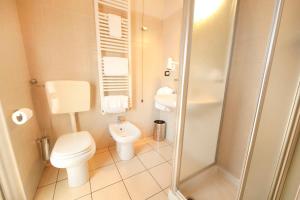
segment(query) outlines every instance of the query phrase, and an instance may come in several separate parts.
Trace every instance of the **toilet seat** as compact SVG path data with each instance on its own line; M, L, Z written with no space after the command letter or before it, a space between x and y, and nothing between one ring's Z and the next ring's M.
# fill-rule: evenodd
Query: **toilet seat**
M91 137L89 133L85 131L80 131L82 132L77 132L63 135L58 138L52 151L52 155L50 155L56 158L54 159L65 159L72 158L78 156L80 156L92 150L93 139Z
M70 133L60 136L57 140L55 144L50 157L50 161L53 166L57 168L66 168L68 176L68 183L70 187L76 187L81 185L87 182L89 177L88 166L88 160L95 154L96 148L95 142L89 132L82 131L80 132Z
M79 164L84 163L88 160L94 155L96 148L95 142L89 132L85 131L80 131L82 132L78 132L65 134L59 137L56 142L53 149L50 157L50 161L52 165L58 168L68 168L79 165Z

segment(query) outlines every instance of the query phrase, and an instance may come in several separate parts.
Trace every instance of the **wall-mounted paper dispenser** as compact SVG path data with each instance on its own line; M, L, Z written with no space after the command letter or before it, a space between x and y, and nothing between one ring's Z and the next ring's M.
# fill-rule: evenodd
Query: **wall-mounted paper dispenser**
M33 115L33 113L31 109L27 108L22 108L20 109L19 109L12 114L12 120L15 124L20 125L25 124Z

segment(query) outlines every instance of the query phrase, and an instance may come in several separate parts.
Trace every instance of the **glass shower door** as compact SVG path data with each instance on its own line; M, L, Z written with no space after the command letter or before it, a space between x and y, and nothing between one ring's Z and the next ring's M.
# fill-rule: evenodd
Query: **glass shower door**
M186 107L184 134L181 165L180 180L185 180L192 176L213 165L215 161L218 141L219 130L223 104L223 100L230 57L232 41L233 26L235 10L234 8L235 0L204 1L196 0L194 8L194 15L193 28L191 42L191 54L189 70L188 89ZM210 13L206 13L208 8L211 8Z
M187 10L193 13L189 20L193 17L193 22L186 21L189 27L190 34L186 33L187 47L187 55L182 55L190 59L182 59L185 69L181 72L185 78L181 82L182 98L178 101L183 105L179 108L180 116L183 116L182 123L182 141L180 151L181 156L179 159L180 166L177 170L177 185L181 193L185 196L190 196L195 187L188 183L195 182L196 177L214 168L217 150L220 124L222 116L223 103L229 65L230 61L232 45L234 25L236 9L236 0L216 0L212 1L200 0L191 1L186 1L186 6L191 6ZM192 199L202 199L195 196ZM195 186L199 185L196 180Z

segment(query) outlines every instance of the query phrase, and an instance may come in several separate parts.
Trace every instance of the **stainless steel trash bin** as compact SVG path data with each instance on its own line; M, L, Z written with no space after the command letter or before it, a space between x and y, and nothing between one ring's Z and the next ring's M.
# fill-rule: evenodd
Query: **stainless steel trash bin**
M166 135L166 122L162 120L155 120L154 123L153 138L154 140L159 141L163 141L165 139Z
M38 138L39 145L40 143L41 155L43 160L46 161L50 160L50 142L48 137L46 136L43 137L39 139Z

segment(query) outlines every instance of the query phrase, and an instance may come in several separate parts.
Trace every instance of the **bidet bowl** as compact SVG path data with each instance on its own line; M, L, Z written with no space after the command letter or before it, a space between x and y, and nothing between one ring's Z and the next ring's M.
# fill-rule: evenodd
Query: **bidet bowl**
M118 123L114 123L109 125L109 130L111 135L116 142L117 144L117 151L119 156L121 160L130 160L133 156L134 158L134 153L133 142L137 140L141 135L141 131L136 126L131 123L127 121L126 122Z

